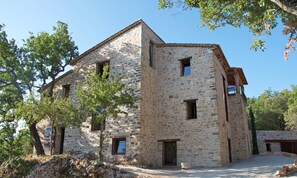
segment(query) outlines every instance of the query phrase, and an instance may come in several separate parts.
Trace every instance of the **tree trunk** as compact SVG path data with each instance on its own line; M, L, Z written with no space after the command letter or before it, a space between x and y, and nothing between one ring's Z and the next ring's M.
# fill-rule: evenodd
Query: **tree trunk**
M104 137L103 133L105 128L105 120L104 115L103 115L100 122L101 122L100 135L99 142L100 140L99 145L100 148L99 149L99 161L103 161L103 151Z
M34 144L36 150L36 154L39 155L45 155L45 153L42 145L40 139L38 132L36 128L36 124L38 123L34 122L29 126L30 134L32 136Z
M50 155L53 155L55 152L55 148L56 134L56 127L54 126L54 122L52 122L51 126L51 130L50 145Z

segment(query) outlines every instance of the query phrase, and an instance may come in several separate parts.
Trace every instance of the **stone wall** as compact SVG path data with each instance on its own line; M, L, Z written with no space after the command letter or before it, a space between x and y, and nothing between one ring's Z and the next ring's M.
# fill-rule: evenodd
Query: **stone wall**
M141 30L141 25L136 26L125 33L87 55L74 66L74 69L78 75L82 73L88 68L85 66L91 66L95 68L94 62L110 61L110 77L121 75L125 76L122 81L135 90L135 94L140 98L141 94L140 86L141 86ZM106 135L107 135L104 152L105 155L108 160L116 161L129 161L135 163L139 162L140 140L139 136L140 132L140 106L136 109L130 109L126 111L130 114L124 116L120 116L117 118L108 118L106 124ZM126 140L126 147L128 148L125 155L112 155L112 138L120 138L125 136ZM84 79L77 78L78 83ZM139 105L140 99L138 102L138 107Z
M163 166L164 141L177 140L177 165L184 163L189 163L194 167L216 167L224 165L229 162L228 138L231 138L234 143L242 139L233 137L236 133L231 131L233 126L239 126L245 122L237 122L238 118L234 118L236 124L230 124L226 121L225 106L224 108L222 75L228 80L225 72L212 49L208 46L182 45L174 45L166 44L144 23L142 22L115 38L91 50L73 65L73 71L56 82L55 91L61 95L63 85L71 83L70 98L77 99L75 91L79 86L84 86L85 78L88 71L95 71L96 62L110 62L110 77L124 75L123 82L136 91L136 95L140 98L137 109L125 109L130 114L107 119L105 132L107 136L104 149L104 154L107 160L116 162L127 161L132 164L140 164L150 166ZM99 131L91 132L90 117L84 121L81 128L66 128L64 140L64 152L82 151L86 152L91 151L97 152L99 148ZM121 138L126 137L126 155L112 155L112 138ZM197 112L197 119L187 119L186 100L196 100ZM181 59L191 57L191 76L181 76ZM154 62L153 67L149 65L149 43L153 41L153 56ZM234 150L244 149L244 143ZM243 109L242 104L236 109ZM228 106L232 104L228 100ZM234 153L233 157L239 157ZM246 114L242 112L236 114Z
M217 102L218 114L219 127L220 145L221 165L224 165L229 163L229 155L228 138L231 139L231 135L230 126L229 122L227 121L226 114L224 96L224 91L223 76L225 79L225 84L226 88L228 86L226 73L216 56L214 56L215 68L215 78L216 82L215 86L211 89L216 91L217 95ZM226 99L227 101L227 106L229 109L229 98L226 94L227 98ZM232 139L231 142L232 144Z
M257 135L258 147L260 153L267 153L266 147L266 143L269 143L271 146L271 152L280 152L281 150L280 142L265 142L265 140L285 140L283 141L290 140L297 140L297 131L257 131Z
M251 154L250 142L248 126L247 120L247 116L245 104L240 93L237 93L237 94L229 96L230 106L229 112L231 123L231 130L232 146L233 160L237 161L238 160L244 160L249 158Z
M198 167L204 166L211 167L221 166L219 133L217 109L216 99L217 100L215 88L214 69L213 53L211 49L194 47L169 47L157 47L157 60L156 64L157 76L157 120L156 124L158 137L157 140L180 139L177 143L177 165L183 162L189 163L193 166ZM186 102L183 101L192 99L197 99L197 119L191 119L187 120ZM179 60L187 57L191 57L191 75L187 76L181 76L181 65ZM162 166L162 142L158 142L157 147L156 160L157 166Z
M142 26L142 37L141 60L141 104L140 108L141 112L140 116L141 128L141 146L140 150L141 158L141 164L148 165L153 166L156 159L156 137L158 137L156 123L157 125L157 115L156 98L157 100L156 92L157 94L156 85L156 78L158 77L156 71L156 61L160 59L157 58L156 49L156 44L164 43L147 25L143 23ZM152 59L154 62L152 67L149 63L150 59L149 48L151 42L153 45L153 57Z

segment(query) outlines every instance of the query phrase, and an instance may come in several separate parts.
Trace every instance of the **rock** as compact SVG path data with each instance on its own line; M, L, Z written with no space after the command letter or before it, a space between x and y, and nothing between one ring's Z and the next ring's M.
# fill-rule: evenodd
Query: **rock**
M89 163L88 160L84 159L80 161L79 163L83 168L84 166L84 168L88 166Z
M190 163L181 163L181 169L185 169L188 170L186 169L191 169L191 167Z
M86 168L86 172L89 174L93 174L94 172L94 167L95 166L91 165Z

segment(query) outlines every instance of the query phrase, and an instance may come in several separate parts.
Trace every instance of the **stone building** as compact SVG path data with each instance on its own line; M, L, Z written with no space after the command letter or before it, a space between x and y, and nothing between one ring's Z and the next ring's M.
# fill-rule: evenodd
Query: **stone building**
M284 152L293 153L297 154L297 131L275 131L271 130L269 131L257 131L257 140L259 152L261 154L273 153Z
M131 164L143 165L156 167L169 165L178 166L182 163L188 163L194 167L217 167L225 165L232 161L248 159L251 153L243 86L247 84L245 76L241 68L230 67L219 45L215 44L188 44L166 43L149 27L142 20L138 20L85 52L71 62L72 69L57 79L54 90L70 97L76 98L75 89L85 81L83 71L90 70L100 70L103 64L107 62L110 64L109 76L124 75L123 82L135 90L135 94L140 98L137 109L130 109L128 115L117 118L108 118L105 128L107 136L104 152L107 160L117 162L125 161ZM99 131L92 123L91 116L82 124L81 128L66 128L59 138L59 152L84 151L97 151L99 144Z

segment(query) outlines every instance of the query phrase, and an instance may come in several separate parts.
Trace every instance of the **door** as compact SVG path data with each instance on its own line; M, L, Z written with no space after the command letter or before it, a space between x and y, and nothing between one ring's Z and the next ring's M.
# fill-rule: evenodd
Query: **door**
M176 141L171 141L173 142L163 142L163 165L168 166L176 166L177 164L177 150Z
M65 127L62 127L60 131L61 132L60 135L61 133L60 138L60 143L59 154L63 154L63 147L64 143L65 131Z
M280 143L281 145L281 151L284 152L293 153L297 154L297 142L282 142Z
M228 142L229 156L229 161L231 164L232 160L232 155L231 144L231 140L232 139L228 138Z

